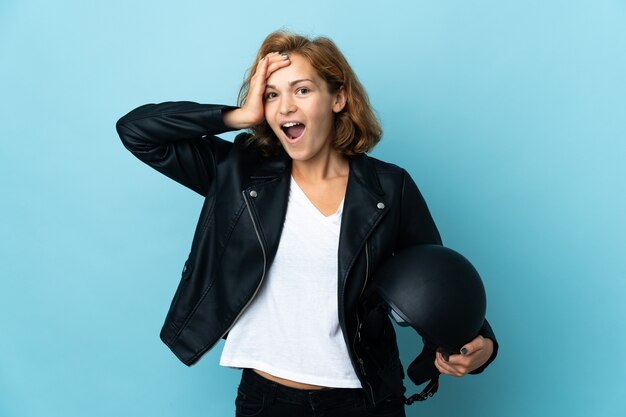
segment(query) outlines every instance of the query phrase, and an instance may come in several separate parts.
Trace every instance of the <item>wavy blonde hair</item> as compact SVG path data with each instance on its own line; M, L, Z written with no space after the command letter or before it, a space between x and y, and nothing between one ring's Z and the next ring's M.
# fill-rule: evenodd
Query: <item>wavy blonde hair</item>
M332 146L342 154L349 155L368 152L380 141L382 130L379 122L370 104L369 99L365 90L345 58L333 41L325 37L310 39L304 36L281 30L269 34L260 47L254 62L247 72L238 96L238 105L242 106L246 101L250 86L250 81L255 74L258 62L269 53L277 51L284 53L296 53L306 58L312 66L325 81L331 94L335 93L343 87L346 94L346 104L342 110L335 115L335 136ZM250 129L252 134L249 143L254 145L267 154L272 154L283 148L268 123L264 120L261 124L255 126Z

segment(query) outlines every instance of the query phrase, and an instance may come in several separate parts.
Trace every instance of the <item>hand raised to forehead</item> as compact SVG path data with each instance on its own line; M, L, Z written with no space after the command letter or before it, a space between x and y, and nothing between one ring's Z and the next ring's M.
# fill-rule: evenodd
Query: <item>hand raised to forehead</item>
M226 125L234 128L241 129L248 128L260 124L264 119L264 101L263 96L265 92L267 80L271 74L279 69L287 66L291 63L287 54L283 53L274 52L267 55L257 63L255 74L250 78L250 84L246 100L241 108L226 112L224 115L224 121Z

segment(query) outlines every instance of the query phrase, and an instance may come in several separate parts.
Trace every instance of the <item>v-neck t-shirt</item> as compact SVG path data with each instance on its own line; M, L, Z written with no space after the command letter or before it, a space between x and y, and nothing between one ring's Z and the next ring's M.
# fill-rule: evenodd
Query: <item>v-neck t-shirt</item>
M320 213L292 177L286 216L282 233L275 258L256 296L231 329L225 343L219 365L237 368L255 368L275 376L303 383L336 388L362 388L361 384L352 366L338 318L338 247L343 205L343 200L335 214L328 216Z

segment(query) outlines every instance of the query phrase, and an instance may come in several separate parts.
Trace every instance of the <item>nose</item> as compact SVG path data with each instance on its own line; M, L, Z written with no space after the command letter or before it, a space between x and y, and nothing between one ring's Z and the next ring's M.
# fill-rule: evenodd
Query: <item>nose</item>
M294 103L292 98L287 95L283 95L281 98L280 106L279 110L281 114L286 115L295 112L296 108L295 103Z

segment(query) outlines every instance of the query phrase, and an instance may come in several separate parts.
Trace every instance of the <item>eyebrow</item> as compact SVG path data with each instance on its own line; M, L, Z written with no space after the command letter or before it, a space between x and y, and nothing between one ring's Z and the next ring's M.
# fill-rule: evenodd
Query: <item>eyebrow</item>
M318 85L311 79L300 79L296 80L289 82L289 86L291 87L299 83L303 82L308 81L314 84L314 85ZM276 89L276 87L275 86L270 84L266 84L266 88L271 88Z

